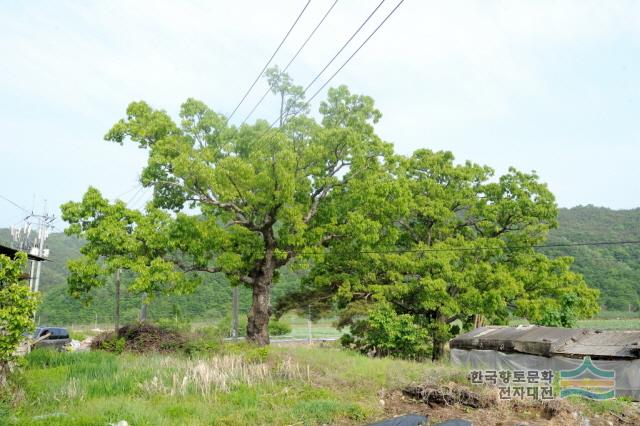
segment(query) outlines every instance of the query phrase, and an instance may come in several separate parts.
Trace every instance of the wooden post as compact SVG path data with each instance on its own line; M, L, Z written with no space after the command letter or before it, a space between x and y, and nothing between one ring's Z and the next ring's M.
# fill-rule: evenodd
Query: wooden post
M234 340L238 338L238 287L234 286L232 289L232 337Z
M139 320L140 322L144 322L147 320L148 306L146 302L145 301L147 297L147 293L143 293L143 301L141 307Z
M122 269L118 268L115 274L115 305L114 324L115 334L116 340L119 336L120 309L120 302L121 270Z
M310 304L308 307L307 330L308 332L308 343L311 344L312 342L312 334L311 317L311 313Z

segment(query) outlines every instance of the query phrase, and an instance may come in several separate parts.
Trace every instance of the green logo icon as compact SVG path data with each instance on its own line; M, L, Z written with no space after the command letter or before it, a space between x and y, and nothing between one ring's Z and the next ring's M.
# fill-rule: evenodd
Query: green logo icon
M611 370L604 370L599 368L594 365L590 357L586 356L579 367L573 370L560 370L560 397L579 396L591 399L600 400L615 398L615 371Z

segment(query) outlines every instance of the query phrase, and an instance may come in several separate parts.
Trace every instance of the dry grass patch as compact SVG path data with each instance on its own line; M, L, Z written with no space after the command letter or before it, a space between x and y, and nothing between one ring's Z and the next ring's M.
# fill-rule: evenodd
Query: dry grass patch
M175 359L168 363L164 361L166 366L171 365L172 374L157 374L150 380L143 382L140 386L143 391L148 394L179 395L196 394L207 397L218 391L227 392L241 385L253 386L258 384L271 383L284 380L309 380L307 370L288 358L275 363L262 362L258 363L249 362L241 355L226 355L204 359L191 360L183 359L176 363Z

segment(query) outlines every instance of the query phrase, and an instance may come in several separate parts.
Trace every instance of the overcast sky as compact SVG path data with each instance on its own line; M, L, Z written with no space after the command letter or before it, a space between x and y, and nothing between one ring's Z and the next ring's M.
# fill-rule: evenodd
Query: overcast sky
M452 151L459 161L468 160L491 166L502 174L510 165L526 171L536 170L556 195L560 207L590 204L615 208L640 207L640 1L437 1L407 0L331 84L347 84L353 92L371 95L384 115L377 129L382 138L393 142L399 152L407 154L418 148ZM90 184L98 187L109 197L119 196L136 207L150 197L149 193L136 189L137 177L145 161L145 152L130 145L121 146L103 141L103 134L122 116L129 101L144 100L175 115L181 103L190 96L201 100L225 115L233 109L307 1L110 1L0 1L0 125L2 132L0 159L0 194L29 209L41 210L46 199L49 211L57 214L60 203L79 199ZM375 7L380 0L341 0L289 70L296 83L306 85ZM334 0L313 0L273 63L284 66ZM320 85L399 1L387 0L345 53L320 81ZM23 217L25 213L0 198L0 226L11 226ZM239 123L266 89L262 80L231 122ZM266 103L253 116L273 120L277 114L273 103Z

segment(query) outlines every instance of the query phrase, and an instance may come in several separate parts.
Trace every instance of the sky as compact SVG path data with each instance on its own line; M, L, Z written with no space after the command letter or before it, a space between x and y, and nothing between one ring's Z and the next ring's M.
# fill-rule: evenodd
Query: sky
M468 160L490 166L502 174L512 166L524 171L535 170L556 196L559 207L593 204L622 210L640 206L640 1L505 1L438 1L406 0L329 86L348 85L351 91L372 96L384 116L377 126L378 135L395 144L397 152L408 154L419 148L452 151L458 161ZM200 99L220 113L230 114L304 6L307 0L167 1L0 1L0 227L18 224L26 213L1 197L8 198L25 209L59 214L58 205L70 200L79 200L89 185L97 186L107 197L125 199L132 207L140 207L152 196L136 184L147 154L129 143L122 146L102 140L108 129L123 116L129 102L143 100L176 116L181 103L190 97ZM379 0L339 0L327 19L288 71L297 84L306 86L378 4ZM334 1L312 0L272 63L284 66ZM370 21L316 84L319 88L399 1L386 0ZM230 122L239 124L267 87L261 80ZM251 118L274 119L277 115L274 99L264 103Z

